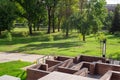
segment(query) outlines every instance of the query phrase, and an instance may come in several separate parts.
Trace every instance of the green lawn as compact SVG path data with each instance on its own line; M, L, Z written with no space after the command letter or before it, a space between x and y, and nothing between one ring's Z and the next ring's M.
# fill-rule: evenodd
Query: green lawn
M11 42L6 41L6 39L0 39L0 51L3 52L19 52L33 54L41 54L48 55L46 54L55 55L59 55L74 56L82 54L86 55L90 55L101 56L100 44L96 38L95 39L94 35L88 35L86 38L86 42L84 42L80 41L78 37L78 33L74 33L70 34L70 37L66 39L63 35L63 33L54 33L50 34L54 37L54 41L49 41L49 38L47 38L51 35L46 34L45 31L33 33L35 34L33 36L23 37L22 33L25 32L27 32L27 29L25 28L16 28L14 31L13 37L13 41ZM111 57L116 59L120 59L120 37L117 37L113 35L106 35L107 37L107 57Z
M24 72L21 68L25 67L26 66L31 65L31 63L18 61L11 61L13 62L0 63L0 76L5 75L9 75L17 77L21 77ZM26 72L23 77L22 76L22 80L25 80L23 78L25 78L26 74Z

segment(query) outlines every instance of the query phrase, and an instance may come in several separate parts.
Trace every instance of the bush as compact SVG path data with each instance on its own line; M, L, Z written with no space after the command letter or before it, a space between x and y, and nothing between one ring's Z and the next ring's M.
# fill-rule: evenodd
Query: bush
M118 31L114 33L114 35L120 37L120 32Z
M24 37L28 37L29 35L29 33L24 31L23 33L22 31L22 36Z
M12 36L11 32L7 31L6 30L5 36L6 34L7 41L12 41Z
M83 35L81 34L78 35L78 40L81 41L82 41Z
M104 33L103 32L99 32L99 34L98 32L96 36L100 42L106 40L106 37Z
M54 42L54 37L51 35L49 35L48 40L52 42L53 40Z

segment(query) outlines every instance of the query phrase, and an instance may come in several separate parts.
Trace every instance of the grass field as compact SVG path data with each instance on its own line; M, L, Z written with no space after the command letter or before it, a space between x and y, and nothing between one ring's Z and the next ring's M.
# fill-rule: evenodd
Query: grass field
M33 54L55 55L59 55L72 56L81 55L79 54L88 55L100 56L102 55L101 53L100 44L97 39L96 39L94 35L88 35L86 38L86 42L81 41L78 37L78 33L72 33L69 38L65 38L63 35L63 33L54 33L50 34L54 37L54 41L49 41L49 39L50 35L46 34L44 31L40 32L37 32L32 36L25 37L23 34L23 32L27 32L27 29L25 28L17 28L12 32L14 32L13 37L13 41L9 42L8 42L5 37L4 40L2 37L0 40L0 51L3 52L17 52ZM117 37L113 35L106 35L107 39L107 57L116 59L120 59L120 37Z
M24 72L21 68L22 68L31 64L32 63L18 61L11 61L13 62L0 63L0 76L5 75L9 75L17 77L21 77L22 76ZM21 80L25 80L26 74L27 73L25 73Z

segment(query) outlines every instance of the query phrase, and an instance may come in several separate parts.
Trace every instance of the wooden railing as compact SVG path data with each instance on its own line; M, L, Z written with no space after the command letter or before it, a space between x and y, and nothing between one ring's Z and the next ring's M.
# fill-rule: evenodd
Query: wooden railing
M110 59L110 64L120 65L120 61L116 60Z
M45 60L48 59L53 59L53 56L46 55L37 59L37 64L41 63L45 63Z

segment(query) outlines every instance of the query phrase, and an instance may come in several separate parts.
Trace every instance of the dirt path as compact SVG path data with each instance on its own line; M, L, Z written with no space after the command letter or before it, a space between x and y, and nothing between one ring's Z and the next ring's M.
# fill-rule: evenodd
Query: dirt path
M0 63L12 61L19 60L30 62L34 62L35 61L39 58L44 56L45 55L40 55L32 54L28 54L16 53L12 53L0 52Z

